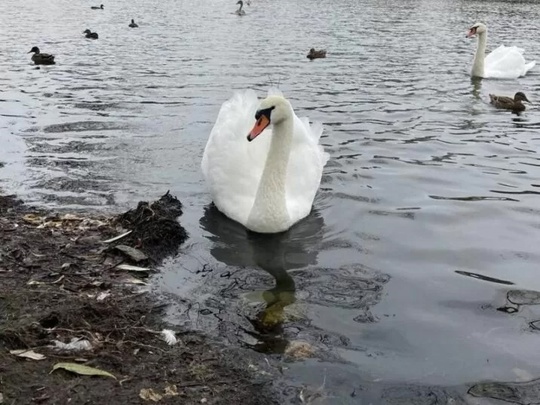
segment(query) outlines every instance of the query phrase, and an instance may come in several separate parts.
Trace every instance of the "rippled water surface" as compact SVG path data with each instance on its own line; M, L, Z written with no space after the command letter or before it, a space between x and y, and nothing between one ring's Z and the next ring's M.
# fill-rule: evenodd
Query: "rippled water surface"
M476 43L465 38L466 29L477 20L485 21L490 29L487 48L514 44L525 48L527 60L540 59L540 4L534 1L374 0L254 0L243 18L234 15L235 1L121 0L105 4L105 10L93 11L88 1L59 0L54 2L3 0L0 5L0 163L0 187L32 202L54 206L119 211L142 199L154 199L169 189L186 205L182 222L191 236L178 257L166 263L155 285L178 304L172 319L277 357L292 340L308 341L315 349L319 359L288 363L284 373L315 388L324 382L327 403L357 403L363 395L374 403L396 400L387 388L396 385L463 387L485 380L516 381L540 378L540 333L530 323L540 318L537 305L515 305L507 299L508 290L540 290L540 115L538 111L540 67L518 80L472 82L468 76ZM213 210L200 171L201 154L220 106L237 89L254 88L262 97L271 85L278 85L292 102L297 114L325 124L323 142L330 156L312 215L286 234L266 239L251 235ZM521 116L493 109L487 102L489 93L512 94L523 90L534 104ZM27 52L33 45L56 55L57 65L34 68ZM309 62L304 56L310 47L327 48L328 58ZM87 28L100 33L99 41L86 40L81 32ZM132 17L141 25L136 31L126 27ZM510 307L518 312L496 310Z

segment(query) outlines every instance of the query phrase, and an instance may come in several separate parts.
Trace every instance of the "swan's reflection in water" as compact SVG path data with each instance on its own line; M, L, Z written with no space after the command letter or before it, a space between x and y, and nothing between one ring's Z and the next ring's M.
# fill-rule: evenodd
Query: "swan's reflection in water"
M256 319L250 320L259 335L258 339L272 340L274 346L276 336L281 332L284 319L284 309L296 301L295 295L296 289L294 280L287 271L317 264L318 251L323 235L324 220L317 211L313 211L310 215L288 231L280 234L259 234L248 231L241 225L231 220L217 210L217 208L212 204L205 208L204 214L200 221L202 228L209 233L205 236L214 243L209 251L215 259L230 266L245 267L258 267L269 273L275 280L275 286L259 294L252 292L249 297L261 297L266 307L257 314Z
M472 77L471 79L472 89L472 93L473 97L477 99L481 99L481 93L480 93L482 86L482 78L476 77Z

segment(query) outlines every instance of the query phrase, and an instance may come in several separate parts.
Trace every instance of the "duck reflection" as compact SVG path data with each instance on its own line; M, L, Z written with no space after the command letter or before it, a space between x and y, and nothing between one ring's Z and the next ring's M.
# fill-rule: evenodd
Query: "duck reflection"
M267 272L274 278L276 282L274 287L261 293L266 306L251 322L259 333L279 333L283 324L285 308L295 302L295 281L287 271L317 264L318 248L322 240L324 221L320 214L315 210L306 218L286 232L277 234L260 234L251 232L236 222L231 220L221 213L214 205L210 204L205 209L204 214L200 221L202 228L209 233L205 236L214 243L210 252L216 260L230 266L247 267L259 267Z

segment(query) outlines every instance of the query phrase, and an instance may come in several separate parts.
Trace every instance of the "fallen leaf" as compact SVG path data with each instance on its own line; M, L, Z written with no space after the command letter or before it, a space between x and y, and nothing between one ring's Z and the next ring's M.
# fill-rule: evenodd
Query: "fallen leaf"
M117 269L129 271L146 272L151 271L151 269L149 268L135 266L127 264L121 264L115 267L117 268Z
M99 369L95 368L74 363L70 363L66 362L67 363L58 363L53 366L52 372L58 369L64 369L71 372L82 375L98 376L111 377L115 379L117 378L110 373Z
M132 233L132 230L131 230L112 238L108 239L102 242L105 243L110 243L118 240Z
M136 262L143 261L148 259L148 256L143 252L138 249L125 245L118 245L114 247L114 248L130 258L131 259Z
M123 279L122 278L122 282L129 284L134 284L147 285L147 283L141 280L134 277L128 277Z
M40 282L35 280L31 280L26 284L29 285L39 285L46 284L48 283L42 282Z
M112 294L108 291L103 291L98 294L96 298L97 301L102 301L108 297Z
M316 349L313 346L306 342L300 341L291 341L285 350L285 354L289 356L293 357L297 359L303 359L315 356Z
M42 360L46 358L44 355L35 352L32 350L21 349L17 350L11 350L10 353L19 357L30 358L28 359L37 360Z
M173 385L165 387L164 394L165 397L178 396L179 394L176 385Z
M146 389L144 388L140 390L139 397L143 399L144 400L156 402L160 401L163 397L152 389Z

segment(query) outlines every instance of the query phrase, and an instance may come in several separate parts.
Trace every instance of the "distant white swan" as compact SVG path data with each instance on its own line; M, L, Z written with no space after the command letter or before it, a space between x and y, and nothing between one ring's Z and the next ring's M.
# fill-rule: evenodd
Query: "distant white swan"
M240 16L242 16L246 14L244 10L242 10L243 6L243 2L244 1L240 0L235 4L239 4L240 5L239 8L235 13Z
M535 66L535 61L527 63L522 55L524 50L515 46L507 47L502 45L487 55L485 55L487 39L487 26L481 23L477 23L468 30L467 38L478 36L478 44L471 73L472 77L511 79L523 76L531 69Z
M311 212L313 201L320 184L323 168L329 157L318 141L322 133L322 124L310 125L308 118L297 118L290 103L279 92L274 91L260 103L254 91L236 92L232 98L223 103L207 143L202 160L202 171L210 190L214 204L222 213L253 231L261 233L276 233L285 231Z

